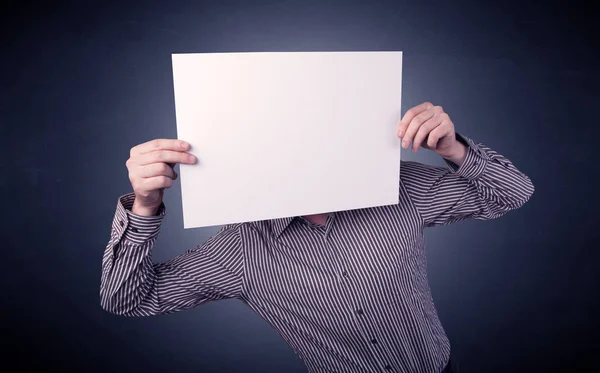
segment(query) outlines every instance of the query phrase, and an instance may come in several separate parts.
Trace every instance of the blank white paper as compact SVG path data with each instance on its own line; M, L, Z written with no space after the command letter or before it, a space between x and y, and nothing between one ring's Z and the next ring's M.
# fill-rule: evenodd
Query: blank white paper
M398 204L401 143L395 132L400 119L401 97L402 52L259 52L255 53L205 53L172 55L177 130L177 138L191 143L190 152L199 160L193 165L180 164L180 176L184 229Z

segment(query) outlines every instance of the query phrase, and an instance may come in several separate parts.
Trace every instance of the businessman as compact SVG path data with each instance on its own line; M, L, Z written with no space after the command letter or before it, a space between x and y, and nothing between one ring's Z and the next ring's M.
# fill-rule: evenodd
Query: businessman
M162 200L164 188L170 188L177 175L173 169L176 163L194 164L188 144L180 140L160 139L134 146L126 163L134 192L119 197L110 238L103 257L100 296L101 305L106 311L125 316L161 315L192 308L215 300L235 298L243 302L275 328L302 360L310 373L355 372L457 372L450 356L450 343L438 318L428 285L423 234L423 228L444 225L467 219L493 219L521 206L530 198L534 190L532 182L507 159L489 148L455 132L454 123L441 107L426 102L407 111L398 125L397 134L406 150L430 149L444 158L447 167L437 167L402 160L400 172L399 203L394 205L226 225L207 241L166 262L153 264L151 255L166 209Z

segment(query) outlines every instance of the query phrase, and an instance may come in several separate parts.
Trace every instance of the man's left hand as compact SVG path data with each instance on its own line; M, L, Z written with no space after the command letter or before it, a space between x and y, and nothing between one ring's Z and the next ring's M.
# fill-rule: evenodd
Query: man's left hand
M466 156L466 146L457 140L454 125L448 114L444 112L442 106L435 106L429 102L425 102L408 110L400 122L397 131L398 137L402 138L402 147L406 149L412 144L412 150L415 152L421 147L432 150L441 156L460 165Z

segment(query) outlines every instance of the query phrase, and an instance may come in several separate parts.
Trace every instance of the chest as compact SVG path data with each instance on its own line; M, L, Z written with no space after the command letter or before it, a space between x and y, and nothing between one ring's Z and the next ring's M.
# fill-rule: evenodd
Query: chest
M336 213L327 226L313 226L297 221L292 222L278 238L264 230L256 229L248 233L255 236L249 241L257 243L246 250L247 290L249 295L270 302L278 302L301 310L308 306L313 308L322 303L329 303L334 299L351 299L360 293L368 296L381 293L381 289L393 289L400 283L411 283L425 265L422 249L422 232L417 220L410 220L393 206L368 209L363 209Z

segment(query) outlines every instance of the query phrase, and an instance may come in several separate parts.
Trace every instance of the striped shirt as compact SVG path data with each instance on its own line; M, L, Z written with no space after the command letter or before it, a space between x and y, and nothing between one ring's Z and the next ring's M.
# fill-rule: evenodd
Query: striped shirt
M325 225L315 225L301 216L225 225L207 241L166 262L153 264L151 252L167 209L162 203L156 216L146 217L132 214L133 193L121 196L118 201L110 238L103 257L100 296L101 305L106 311L125 316L161 315L192 308L211 301L235 298L243 302L275 328L306 365L308 372L441 372L449 359L450 344L438 317L428 284L423 234L424 228L448 224L466 219L493 219L523 205L534 192L532 181L503 156L465 136L456 135L467 147L467 156L460 167L446 159L447 167L436 167L410 161L401 161L399 204L329 213Z

